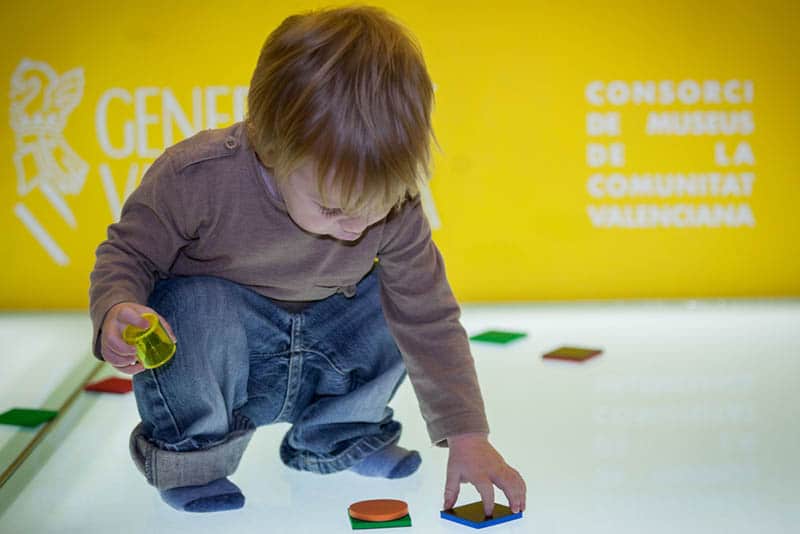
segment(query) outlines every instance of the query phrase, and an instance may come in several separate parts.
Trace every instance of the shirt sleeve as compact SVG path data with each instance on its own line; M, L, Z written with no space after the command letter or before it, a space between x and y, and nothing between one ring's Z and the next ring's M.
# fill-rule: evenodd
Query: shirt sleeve
M422 415L432 442L439 446L446 446L446 437L469 432L489 433L488 423L467 335L459 320L460 310L446 277L443 259L431 236L431 229L422 208L420 197L406 202L398 213L390 217L386 224L383 241L378 254L382 305L388 326L404 358L410 381L418 399Z
M123 206L119 221L110 225L107 231L107 239L96 248L96 260L94 268L90 275L90 314L93 325L93 354L101 360L100 331L107 312L115 304L122 302L145 304L158 278L165 278L180 251L191 239L184 226L184 213L176 174L168 152L163 152L145 172L141 183L128 198Z

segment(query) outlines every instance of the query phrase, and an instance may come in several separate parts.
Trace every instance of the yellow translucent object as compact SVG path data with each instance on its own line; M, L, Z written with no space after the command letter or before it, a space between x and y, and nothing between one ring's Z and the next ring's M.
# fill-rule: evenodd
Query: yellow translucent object
M136 347L137 355L144 368L153 369L161 366L171 359L176 350L176 345L172 341L156 315L149 313L141 314L151 325L145 330L129 324L123 332L123 338L125 342Z

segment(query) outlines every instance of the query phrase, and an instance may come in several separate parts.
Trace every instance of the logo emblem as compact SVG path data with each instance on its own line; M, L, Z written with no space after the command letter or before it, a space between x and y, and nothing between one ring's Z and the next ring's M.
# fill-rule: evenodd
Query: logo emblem
M23 198L36 189L42 193L56 212L70 228L75 229L77 225L74 215L64 199L65 195L77 195L85 184L89 166L68 144L63 133L69 116L79 103L84 93L84 76L82 68L73 69L59 76L49 64L23 59L12 76L10 91L10 124L15 136L13 160L17 178L17 192ZM16 215L56 263L63 266L69 264L69 258L52 238L23 201L19 201L13 208Z

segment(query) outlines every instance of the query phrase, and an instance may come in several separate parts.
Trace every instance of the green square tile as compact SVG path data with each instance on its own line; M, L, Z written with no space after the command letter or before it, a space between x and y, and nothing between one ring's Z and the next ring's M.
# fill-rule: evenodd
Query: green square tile
M527 333L518 332L502 331L488 330L474 336L470 337L470 340L489 343L502 344L506 344L515 340L526 337Z
M31 409L25 409L15 408L0 414L0 424L14 425L28 427L35 427L42 423L50 420L56 417L58 413L54 411Z
M411 519L409 514L401 518L395 520L382 522L377 522L363 521L352 517L348 515L353 530L364 529L392 528L395 527L411 527Z

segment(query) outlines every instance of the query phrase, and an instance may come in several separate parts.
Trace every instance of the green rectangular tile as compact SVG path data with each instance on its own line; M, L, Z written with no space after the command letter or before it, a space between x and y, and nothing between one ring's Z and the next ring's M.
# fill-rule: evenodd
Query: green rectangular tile
M488 330L469 338L471 339L469 340L490 343L501 344L505 344L527 336L527 333L504 331Z
M44 422L51 420L57 416L58 412L46 410L31 409L13 408L0 415L0 424L4 424L11 425L29 427L35 427Z
M363 521L352 517L348 514L353 530L362 529L375 529L382 528L405 527L411 527L411 519L409 514L401 518L395 520L382 522L377 522Z

